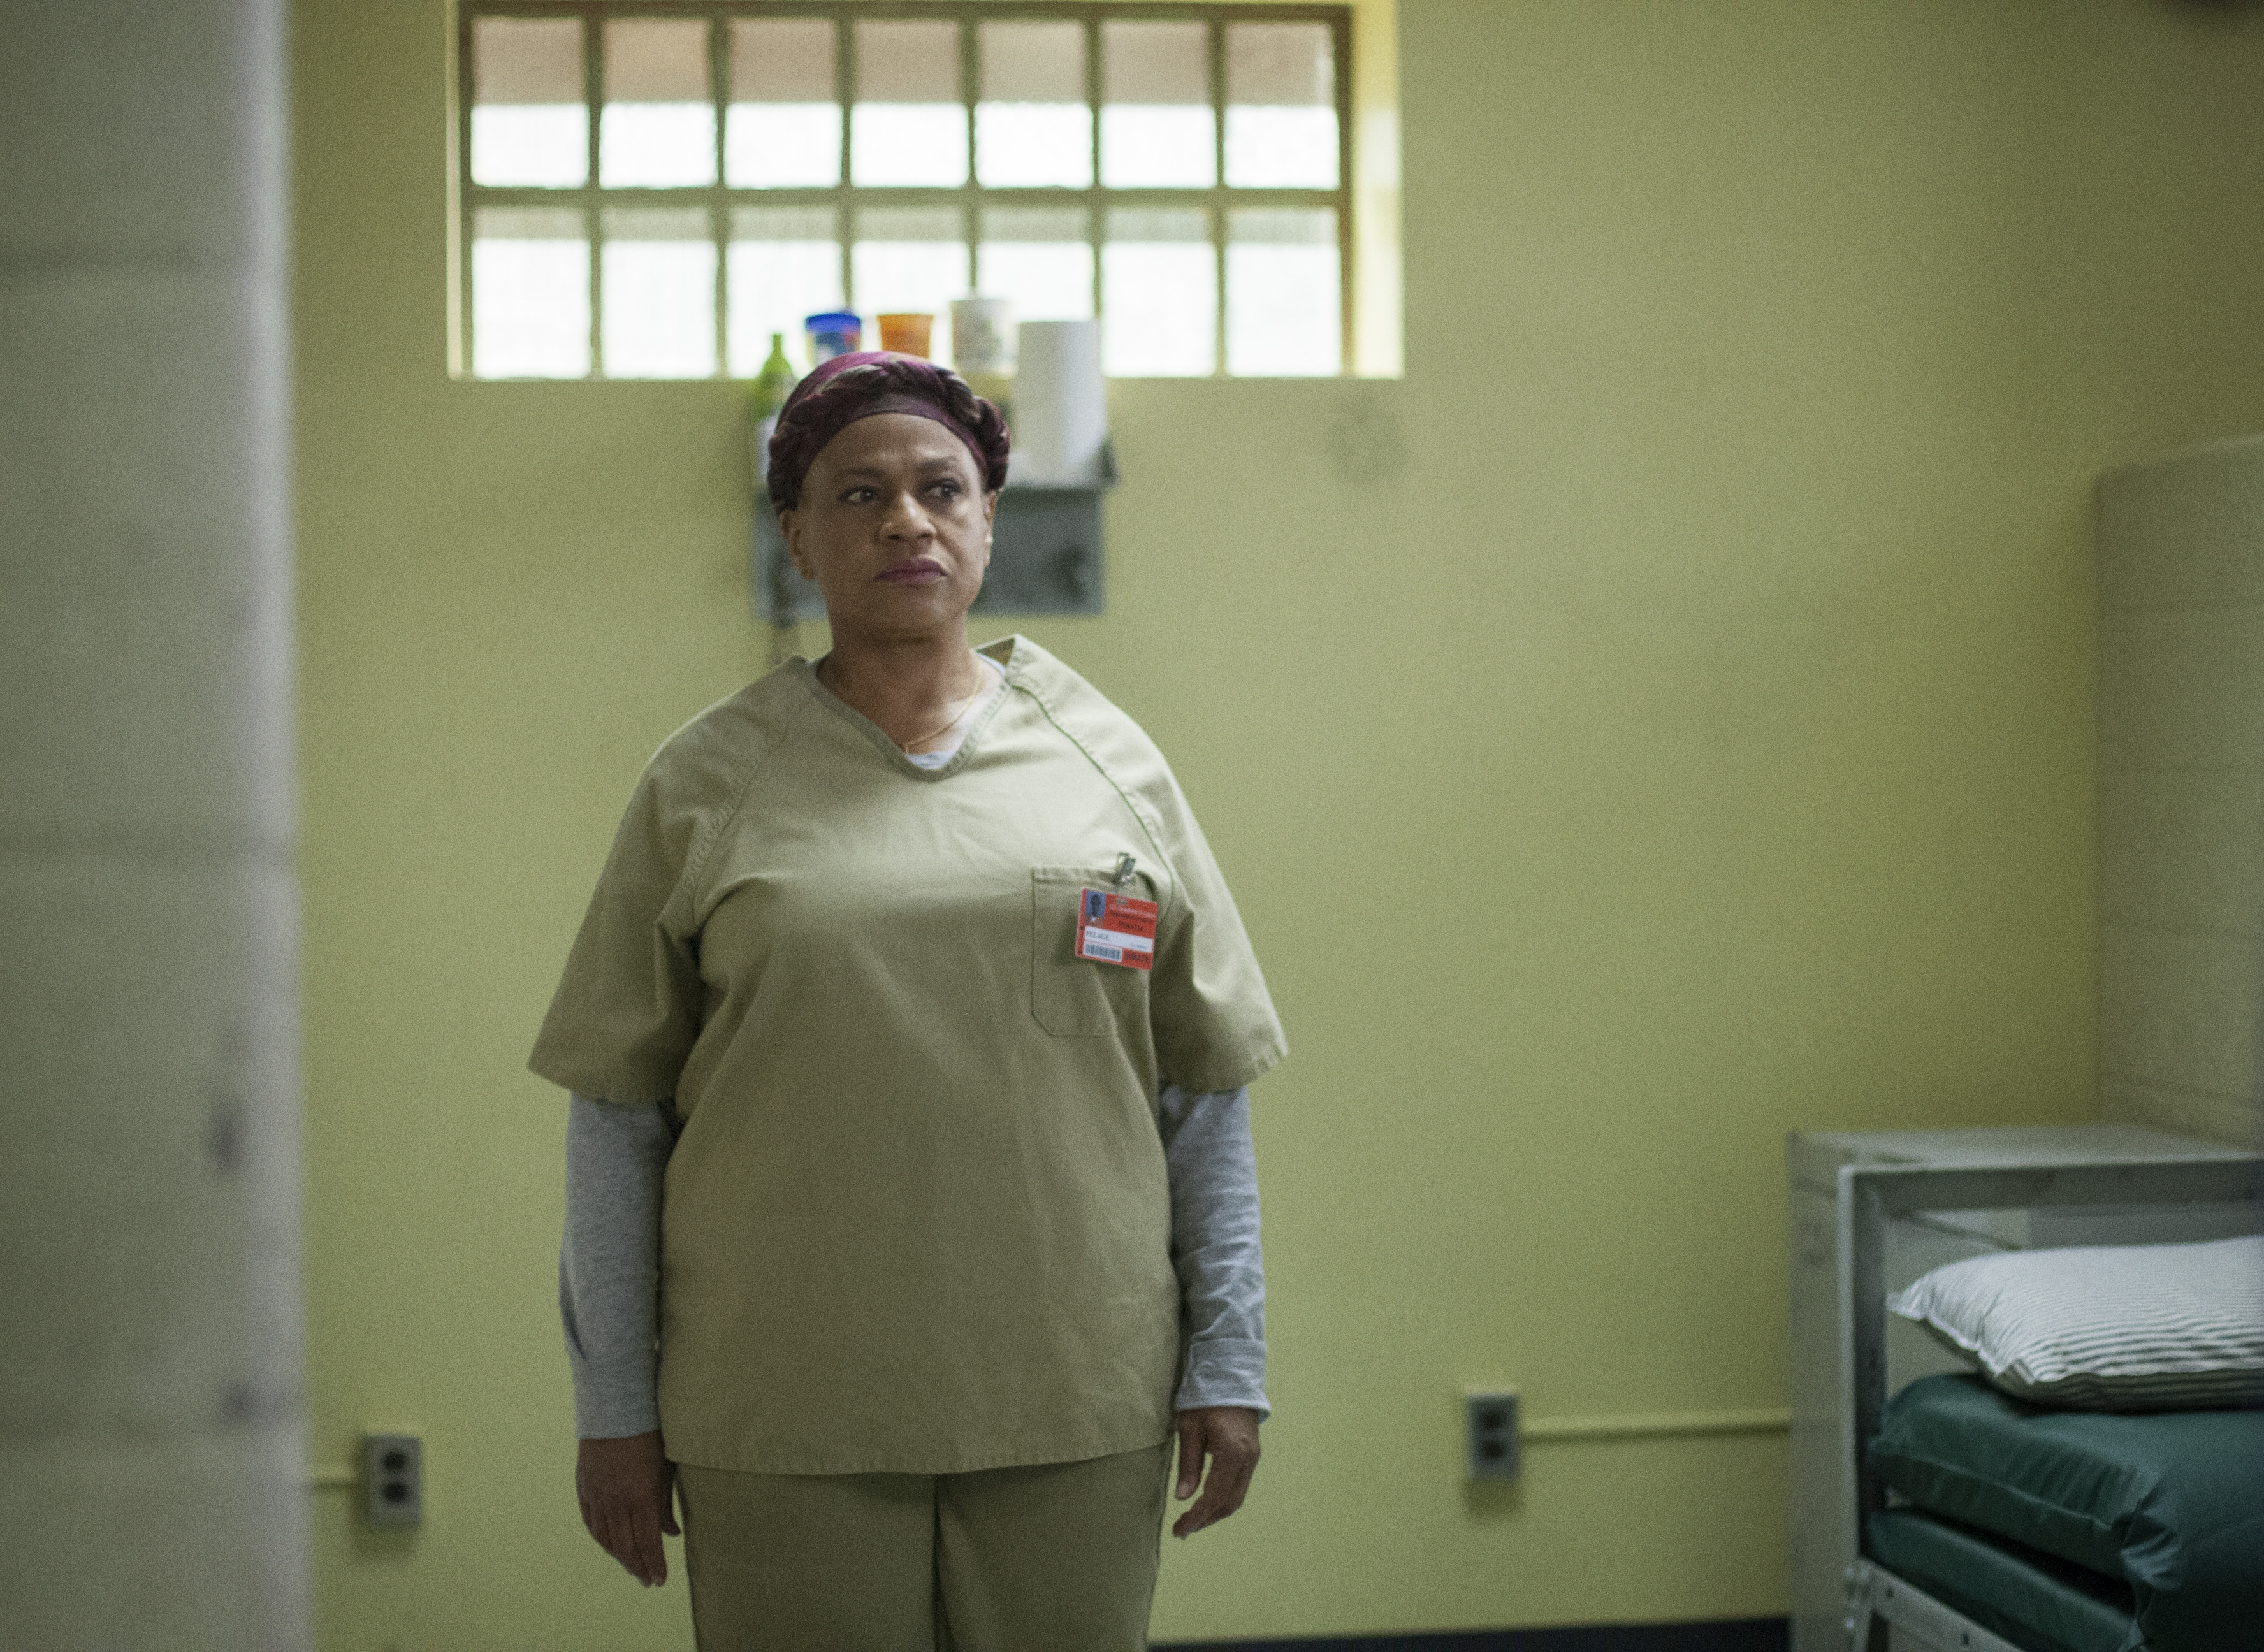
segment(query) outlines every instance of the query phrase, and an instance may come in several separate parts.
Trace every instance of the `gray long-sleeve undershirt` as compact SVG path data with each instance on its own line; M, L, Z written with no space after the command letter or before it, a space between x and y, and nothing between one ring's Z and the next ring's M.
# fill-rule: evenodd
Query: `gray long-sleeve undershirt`
M657 1319L663 1181L675 1137L665 1106L619 1105L577 1094L572 1098L568 1128L566 1217L560 1263L560 1306L575 1390L577 1434L583 1438L620 1438L657 1430ZM1263 1276L1254 1160L1245 1090L1200 1094L1166 1084L1158 1097L1157 1124L1165 1155L1171 1211L1171 1257L1179 1284L1190 1354L1174 1401L1178 1409L1233 1404L1271 1415L1264 1393Z

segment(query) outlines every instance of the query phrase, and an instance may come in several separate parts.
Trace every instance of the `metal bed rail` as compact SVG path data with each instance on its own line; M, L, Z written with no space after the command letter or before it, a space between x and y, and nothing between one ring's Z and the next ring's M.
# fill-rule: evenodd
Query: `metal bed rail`
M1913 1641L1949 1652L2015 1652L2019 1650L1862 1556L1863 1525L1886 1502L1885 1488L1863 1467L1863 1447L1880 1427L1890 1373L1886 1299L1914 1230L1971 1243L1974 1249L2160 1242L2264 1229L2264 1154L2117 1126L2084 1126L1913 1133L1796 1134L1788 1140L1792 1255L1792 1619L1794 1652L1882 1652L1892 1624ZM1975 1223L1985 1214L2020 1213L2011 1239Z

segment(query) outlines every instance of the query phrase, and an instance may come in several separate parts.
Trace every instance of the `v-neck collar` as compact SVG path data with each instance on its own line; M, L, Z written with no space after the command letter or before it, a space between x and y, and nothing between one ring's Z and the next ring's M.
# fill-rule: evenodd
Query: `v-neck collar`
M916 763L884 730L825 686L816 675L815 663L797 655L792 663L815 699L847 721L879 750L899 773L928 783L955 774L971 757L985 728L1006 700L1020 674L1019 660L1020 638L1016 634L988 643L974 650L1001 671L1001 679L976 714L961 743L947 762L932 768Z

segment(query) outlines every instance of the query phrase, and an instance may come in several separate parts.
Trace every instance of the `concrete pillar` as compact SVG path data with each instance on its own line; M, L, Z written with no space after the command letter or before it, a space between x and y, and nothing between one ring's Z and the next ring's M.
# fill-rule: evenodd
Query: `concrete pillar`
M258 1648L305 1647L305 1480L298 1300L285 254L284 39L280 0L0 0L0 1648Z

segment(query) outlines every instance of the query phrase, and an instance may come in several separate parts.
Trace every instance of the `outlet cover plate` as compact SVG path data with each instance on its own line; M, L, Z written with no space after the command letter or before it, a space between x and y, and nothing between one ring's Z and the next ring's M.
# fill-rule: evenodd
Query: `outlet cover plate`
M414 1434L374 1433L363 1436L363 1476L366 1517L372 1525L415 1526L421 1525L424 1486L421 1438Z
M1518 1395L1513 1391L1500 1390L1470 1391L1465 1393L1466 1446L1466 1475L1473 1481L1513 1481L1519 1477L1520 1462Z

